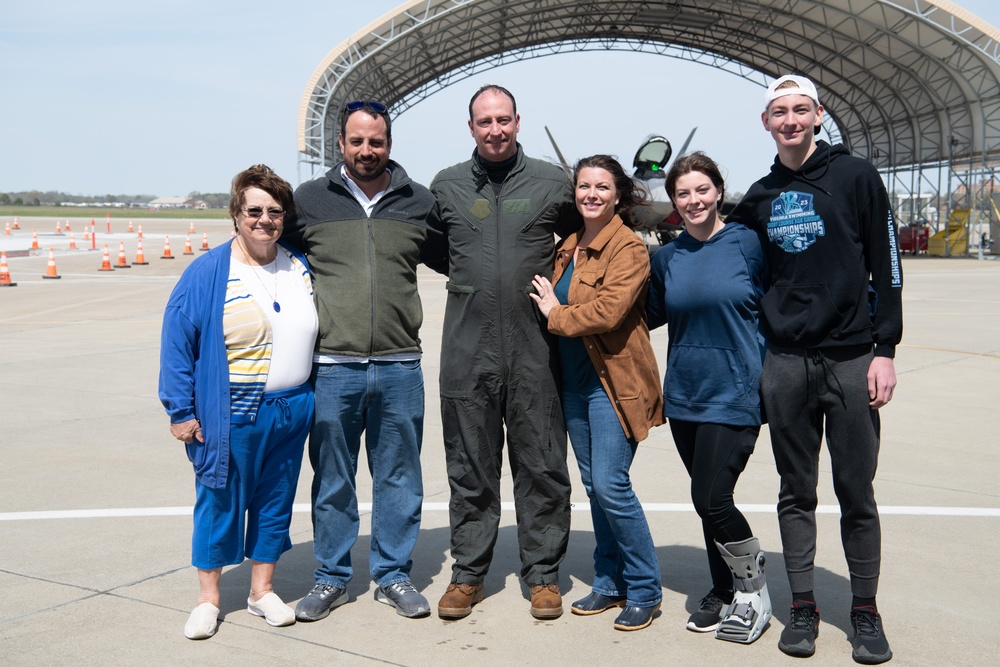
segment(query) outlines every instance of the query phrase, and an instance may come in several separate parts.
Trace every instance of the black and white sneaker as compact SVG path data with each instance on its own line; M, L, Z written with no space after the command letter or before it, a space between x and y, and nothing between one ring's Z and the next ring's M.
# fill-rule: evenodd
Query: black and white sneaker
M785 654L797 657L811 657L815 652L815 641L818 635L820 616L815 603L796 599L792 604L788 621L779 638L778 647Z
M686 625L687 629L694 632L705 633L715 631L720 623L722 611L728 603L717 595L713 591L708 594L700 601L698 610L693 613L689 618Z
M316 621L327 617L331 610L348 602L349 596L346 589L327 584L316 584L308 594L295 607L295 620L307 622Z
M851 641L852 645L852 656L855 661L862 664L880 664L892 659L892 653L882 628L881 617L873 606L853 607L850 616L854 634Z
M376 588L374 596L377 601L395 607L397 614L409 618L420 618L430 615L430 607L426 598L416 590L410 581L403 581Z

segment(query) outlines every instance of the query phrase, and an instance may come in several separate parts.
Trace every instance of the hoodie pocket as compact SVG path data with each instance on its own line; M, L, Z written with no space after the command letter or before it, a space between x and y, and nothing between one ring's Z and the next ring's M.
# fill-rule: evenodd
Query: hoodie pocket
M748 372L734 348L678 344L671 349L667 372L664 382L664 395L668 401L677 404L706 405L747 405L747 388L750 384Z
M771 287L761 300L761 310L763 319L771 335L772 343L786 343L808 347L821 343L829 334L840 326L844 319L843 313L837 308L828 287L825 283L813 284L776 285Z

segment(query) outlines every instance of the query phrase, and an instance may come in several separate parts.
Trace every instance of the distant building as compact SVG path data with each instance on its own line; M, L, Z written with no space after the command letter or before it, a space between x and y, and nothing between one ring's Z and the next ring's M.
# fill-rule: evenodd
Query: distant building
M176 196L174 197L159 197L149 202L149 208L191 208L195 207L195 200L185 197Z

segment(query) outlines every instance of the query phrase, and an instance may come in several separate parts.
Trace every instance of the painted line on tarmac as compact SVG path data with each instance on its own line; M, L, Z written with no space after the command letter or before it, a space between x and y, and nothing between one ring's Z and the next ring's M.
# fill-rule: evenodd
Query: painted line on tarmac
M996 359L1000 359L1000 355L989 353L972 352L970 351L941 348L924 346L906 345L897 345L897 347L912 349L951 353L969 356L991 358Z
M63 519L119 518L165 516L191 516L194 508L188 507L164 507L15 512L0 513L0 521L25 521ZM1000 517L1000 508L909 506L879 506L879 513L884 516L893 515L977 517ZM693 505L684 503L643 503L643 509L648 513L671 512L694 512ZM771 504L750 504L738 506L743 513L775 513L775 506ZM423 503L422 511L448 511L449 503ZM819 514L840 514L838 505L819 505L815 511ZM311 509L310 504L294 504L293 513L308 513ZM589 504L575 503L571 506L575 512L589 512ZM359 503L358 511L371 512L372 503ZM514 511L514 503L501 503L503 511Z
M82 320L78 319L76 320L21 320L1 321L0 325L90 325L100 323L107 323L108 320L102 320L92 319ZM163 320L114 320L115 324L161 324Z

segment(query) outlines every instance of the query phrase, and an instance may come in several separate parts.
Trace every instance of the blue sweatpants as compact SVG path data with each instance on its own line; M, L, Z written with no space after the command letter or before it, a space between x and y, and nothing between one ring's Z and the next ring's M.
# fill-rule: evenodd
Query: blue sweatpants
M226 487L219 489L208 488L196 480L196 496L192 545L192 565L200 569L212 569L240 563L247 557L258 562L273 563L292 546L289 535L292 508L307 435L313 418L314 398L311 386L307 383L298 387L264 394L254 423L233 414L230 431L230 464Z

